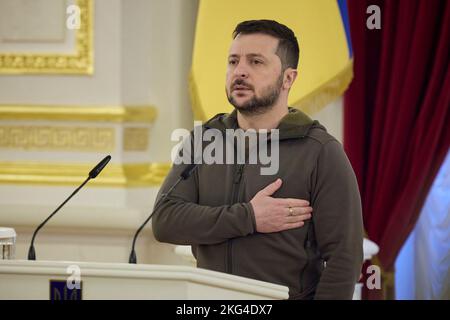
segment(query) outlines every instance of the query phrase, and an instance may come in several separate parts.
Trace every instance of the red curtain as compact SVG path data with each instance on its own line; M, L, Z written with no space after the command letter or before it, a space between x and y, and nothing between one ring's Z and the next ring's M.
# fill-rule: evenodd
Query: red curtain
M364 222L368 237L380 246L379 260L384 270L392 270L397 254L414 226L433 180L449 148L450 142L450 0L391 0L381 1L349 0L348 5L352 43L354 52L354 79L345 95L344 104L344 147L357 175L362 197ZM381 16L381 29L367 29L366 22L371 13L366 12L369 5L379 5Z

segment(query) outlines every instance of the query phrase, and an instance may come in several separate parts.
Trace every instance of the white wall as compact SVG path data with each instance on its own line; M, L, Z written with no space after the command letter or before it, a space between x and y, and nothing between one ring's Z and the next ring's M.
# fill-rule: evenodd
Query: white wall
M121 0L99 0L95 2L94 14L95 32L94 37L95 59L95 73L91 76L67 75L14 75L0 76L0 103L5 104L50 104L63 105L69 103L80 105L121 105L121 97L120 66L121 44Z
M343 143L343 98L341 97L326 106L321 110L311 116L313 119L318 120L321 124L325 126L328 132L336 138L339 142Z

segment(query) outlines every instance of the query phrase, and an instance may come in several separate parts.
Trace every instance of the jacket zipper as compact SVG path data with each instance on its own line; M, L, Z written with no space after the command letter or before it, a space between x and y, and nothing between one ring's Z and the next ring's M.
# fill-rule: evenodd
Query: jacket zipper
M236 171L234 175L233 182L232 192L231 205L232 205L238 202L239 198L239 191L240 181L241 181L244 168L244 164L239 164ZM233 270L232 265L232 253L233 241L234 240L230 239L227 244L227 268L226 272L230 274L232 274Z

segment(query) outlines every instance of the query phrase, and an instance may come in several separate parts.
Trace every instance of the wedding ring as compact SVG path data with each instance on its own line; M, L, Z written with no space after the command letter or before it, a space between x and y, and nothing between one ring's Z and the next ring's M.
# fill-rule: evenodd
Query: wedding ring
M288 207L289 212L289 216L292 216L293 215L293 211L292 207Z

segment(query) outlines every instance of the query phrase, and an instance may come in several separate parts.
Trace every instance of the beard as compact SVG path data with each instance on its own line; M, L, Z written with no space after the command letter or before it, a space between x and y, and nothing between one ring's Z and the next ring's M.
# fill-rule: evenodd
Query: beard
M244 115L255 115L262 114L271 109L274 105L278 99L280 94L283 82L283 74L282 72L274 84L268 86L262 90L265 94L261 96L257 96L256 93L254 95L251 99L239 105L227 90L227 96L228 100L234 107L239 112ZM255 92L254 88L247 84L241 79L237 79L231 87L232 89L234 85L244 85L250 88Z

